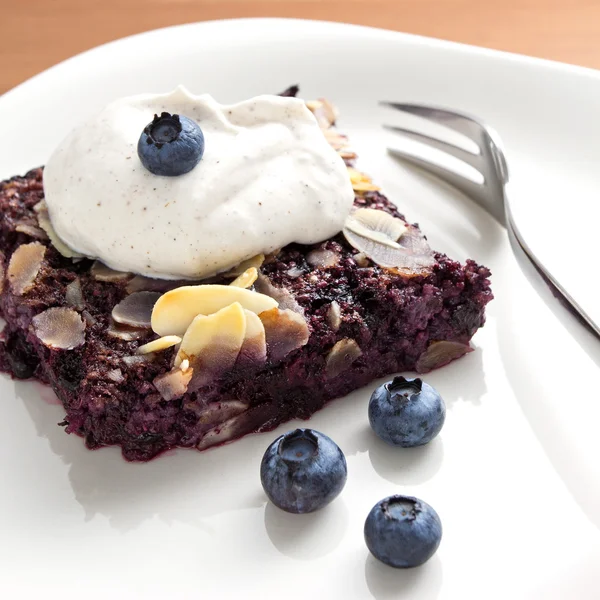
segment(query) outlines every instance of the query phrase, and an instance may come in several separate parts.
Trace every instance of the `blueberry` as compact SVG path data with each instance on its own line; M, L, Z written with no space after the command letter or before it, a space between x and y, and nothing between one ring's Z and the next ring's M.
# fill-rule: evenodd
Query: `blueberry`
M392 445L404 447L413 447L428 443L440 432L445 420L446 409L443 400L437 391L431 386L419 379L406 379L402 377L397 377L392 381L377 388L373 393L370 400L368 410L369 420L372 428L381 439Z
M153 121L145 127L138 141L138 155L144 167L155 175L166 176L176 176L184 174L192 170L202 158L204 151L204 135L198 124L187 117L164 112L159 116L155 115Z
M406 568L418 566L426 562L436 551L440 543L442 535L442 525L437 512L427 503L417 498L397 495L386 498L375 505L366 519L364 530L365 541L370 552L383 563L398 568Z
M312 512L324 507L339 495L345 484L347 476L347 467L344 455L340 449L328 436L310 429L296 429L277 438L269 447L263 457L260 470L261 482L268 497L277 506L285 511L298 514Z

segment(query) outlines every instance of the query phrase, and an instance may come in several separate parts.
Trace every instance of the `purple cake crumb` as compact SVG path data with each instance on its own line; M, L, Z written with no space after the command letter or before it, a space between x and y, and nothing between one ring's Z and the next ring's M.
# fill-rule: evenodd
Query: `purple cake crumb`
M0 258L3 269L0 313L7 323L0 346L0 369L19 379L35 378L53 387L67 414L62 424L67 432L81 435L90 449L119 444L126 460L145 461L173 447L194 447L200 450L236 439L250 432L267 431L292 418L306 419L332 399L340 397L378 377L414 369L418 366L437 367L467 351L470 338L485 323L484 308L492 298L488 269L468 260L464 266L442 254L435 254L436 265L428 276L407 277L354 257L356 253L341 234L316 246L289 245L263 263L257 287L266 285L280 295L280 304L302 312L312 333L307 344L276 364L269 362L258 369L233 369L216 383L170 401L164 400L152 382L157 376L171 370L174 348L141 358L135 355L137 347L155 337L150 330L138 340L126 341L107 334L113 307L127 295L128 281L97 281L90 272L92 261L85 259L76 262L61 256L47 240L38 240L46 246L45 258L32 288L23 295L14 295L4 275L10 257L18 246L34 241L22 224L37 225L34 206L43 199L42 169L0 183ZM32 318L49 307L69 306L65 288L78 278L84 302L77 310L86 320L85 344L72 350L52 350L41 343L32 328ZM353 340L362 352L348 364L328 371L327 358L335 343L345 339ZM380 209L402 218L393 204L377 191L357 196L356 205ZM424 362L423 357L440 341L451 342L452 353ZM325 250L335 258L333 266L316 267L314 258Z

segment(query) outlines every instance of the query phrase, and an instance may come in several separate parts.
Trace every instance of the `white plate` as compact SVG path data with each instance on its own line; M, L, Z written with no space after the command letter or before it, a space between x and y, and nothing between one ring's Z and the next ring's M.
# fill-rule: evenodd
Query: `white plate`
M54 146L73 124L115 97L145 91L165 92L182 82L195 92L210 92L221 101L231 101L301 83L304 97L325 96L340 104L342 129L349 132L365 167L409 216L421 223L433 246L463 260L470 256L492 268L495 299L489 307L487 325L475 337L476 352L427 377L444 394L448 407L447 423L440 437L427 447L409 451L388 449L371 434L365 414L371 386L333 403L311 420L310 425L334 437L348 457L349 481L340 498L320 513L301 517L284 514L267 503L257 476L260 457L271 439L294 424L205 453L179 450L146 465L124 463L117 448L88 452L80 439L55 426L64 414L47 389L2 378L0 532L0 589L4 597L85 598L289 598L534 599L599 598L600 580L599 373L600 347L515 259L504 231L477 207L416 174L385 155L379 98L447 104L480 115L496 127L505 141L514 176L514 202L536 216L539 228L550 227L568 254L572 242L594 240L599 208L590 206L584 222L566 222L562 217L565 200L573 211L578 198L599 187L597 100L600 90L598 74L580 69L379 30L301 21L249 20L198 24L152 32L112 43L74 58L38 76L1 98L0 176L8 176L44 162ZM444 539L436 556L420 570L394 571L370 558L361 536L365 517L375 501L396 491L418 495L436 507L444 523Z

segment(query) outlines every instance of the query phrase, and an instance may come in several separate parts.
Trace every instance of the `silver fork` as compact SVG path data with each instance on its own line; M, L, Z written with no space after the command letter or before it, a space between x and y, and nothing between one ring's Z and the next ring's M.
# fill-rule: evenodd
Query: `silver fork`
M509 175L508 167L499 136L494 130L477 119L466 114L435 107L413 104L389 102L381 102L381 105L406 113L420 117L458 132L476 144L478 152L471 152L453 144L413 130L397 126L383 125L386 129L402 134L410 139L450 155L477 170L483 177L483 183L475 182L452 170L416 155L407 150L388 148L389 152L441 179L471 198L507 228L508 233L518 244L537 271L558 296L585 322L596 336L600 339L600 322L595 322L589 314L558 281L536 256L527 244L515 223L506 191Z

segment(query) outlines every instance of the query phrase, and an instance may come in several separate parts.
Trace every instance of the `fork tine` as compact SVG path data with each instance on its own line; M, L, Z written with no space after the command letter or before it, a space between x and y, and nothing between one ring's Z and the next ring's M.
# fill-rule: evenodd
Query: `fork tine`
M425 134L401 127L384 124L383 127L388 130L402 134L404 136L423 144L449 154L454 157L468 164L476 169L480 166L481 154L479 147L478 148L479 152L476 153L468 151L453 144L430 136Z
M455 187L469 197L477 199L481 196L485 183L481 184L474 182L455 172L440 165L435 164L421 158L407 151L396 148L388 148L388 152L431 174Z
M479 146L481 145L483 130L480 124L474 119L463 113L459 113L441 108L429 106L406 103L389 102L383 101L380 105L420 117L431 120L451 129L467 137L473 141Z

